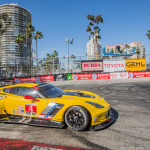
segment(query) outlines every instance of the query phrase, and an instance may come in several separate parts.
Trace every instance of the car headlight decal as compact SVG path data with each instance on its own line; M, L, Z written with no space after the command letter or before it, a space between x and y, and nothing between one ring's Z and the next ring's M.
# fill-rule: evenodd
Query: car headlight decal
M90 104L95 107L98 108L103 108L105 107L101 105L93 102L87 101L85 102L89 104Z

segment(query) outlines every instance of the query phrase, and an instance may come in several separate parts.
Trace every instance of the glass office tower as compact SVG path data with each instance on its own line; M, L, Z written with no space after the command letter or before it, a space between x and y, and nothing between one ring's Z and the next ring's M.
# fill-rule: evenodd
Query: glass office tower
M31 67L32 57L31 52L31 48L32 40L30 39L25 39L27 40L23 43L17 44L15 41L17 37L19 34L24 35L25 33L25 28L26 28L28 23L31 23L31 13L27 10L21 7L16 4L6 4L0 6L0 14L2 13L6 13L11 20L11 24L8 28L6 32L0 36L0 61L1 71L6 72L20 70L24 72L29 71Z

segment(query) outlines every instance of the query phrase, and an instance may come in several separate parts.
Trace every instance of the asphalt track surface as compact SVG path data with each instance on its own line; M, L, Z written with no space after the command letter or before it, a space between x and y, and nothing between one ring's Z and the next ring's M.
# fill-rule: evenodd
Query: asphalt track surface
M89 131L79 132L73 131L69 128L64 129L50 128L29 126L25 125L17 124L6 124L0 123L0 138L16 139L35 142L43 143L47 144L67 146L83 148L98 149L102 149L107 150L111 149L118 150L150 150L150 88L150 78L142 78L140 79L114 80L76 81L60 81L51 83L63 89L78 90L85 90L93 92L105 98L111 105L113 107L116 119L116 122L109 127L105 129L96 131Z

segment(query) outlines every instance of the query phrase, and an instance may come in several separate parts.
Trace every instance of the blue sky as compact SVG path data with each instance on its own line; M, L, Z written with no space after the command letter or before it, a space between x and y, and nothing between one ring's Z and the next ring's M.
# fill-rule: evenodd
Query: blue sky
M70 54L79 55L86 55L86 44L88 41L88 34L86 31L86 27L89 22L86 17L88 13L93 15L100 14L102 15L104 22L100 25L101 31L101 35L102 39L100 40L102 47L120 44L126 44L132 42L141 42L145 44L146 50L146 54L149 55L149 45L150 41L146 35L148 29L150 29L150 10L149 8L150 4L150 0L92 0L94 1L88 0L0 0L0 5L5 4L16 3L30 11L32 15L32 23L35 28L43 33L45 39L38 41L38 48L40 58L41 56L41 52L50 48L55 48L58 52L60 56L67 56L67 46L65 42L65 38L74 38L74 44L70 46ZM33 47L35 50L35 42L33 42Z

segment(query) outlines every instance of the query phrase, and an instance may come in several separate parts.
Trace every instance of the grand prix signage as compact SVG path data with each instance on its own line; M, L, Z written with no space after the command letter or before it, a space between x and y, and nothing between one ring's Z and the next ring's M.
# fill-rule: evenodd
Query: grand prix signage
M125 71L125 60L123 59L120 59L116 60L104 60L103 63L103 71L106 72L110 72L121 71Z
M81 64L82 72L86 72L99 71L103 71L103 61L101 60L90 60L88 61L82 61Z
M54 81L54 76L52 75L48 76L46 76L34 77L20 78L14 78L15 83L28 83L37 82L35 83L44 82L50 82Z
M146 59L144 58L140 58L138 59L125 59L125 71L139 71L146 70Z

